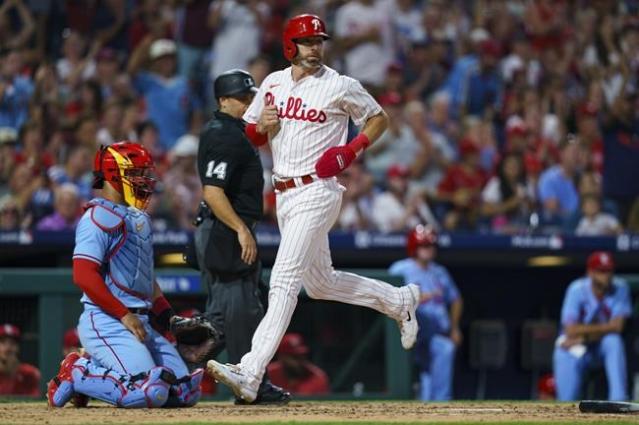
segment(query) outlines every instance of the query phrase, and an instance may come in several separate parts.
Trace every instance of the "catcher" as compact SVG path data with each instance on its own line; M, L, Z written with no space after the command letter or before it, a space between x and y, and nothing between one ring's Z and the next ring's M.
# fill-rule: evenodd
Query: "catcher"
M261 268L254 233L255 225L262 216L263 170L258 153L246 137L242 117L257 90L252 76L243 70L232 70L219 75L214 82L215 96L220 108L201 133L198 156L198 169L203 187L203 197L195 235L196 267L202 272L202 281L207 283L209 294L206 309L206 315L217 329L223 330L222 341L227 350L229 361L238 363L242 356L250 350L253 334L265 311L261 298L263 285L261 281ZM290 394L275 386L265 377L260 386L257 397L251 404L287 404L290 400ZM209 352L207 360L215 358L217 351ZM236 399L236 404L247 404L242 399ZM197 362L194 366L201 367L203 363ZM182 349L184 357L187 350Z
M83 290L82 302L85 309L79 318L78 335L88 356L82 356L76 352L69 353L62 362L58 374L48 383L47 394L50 407L61 407L70 401L78 407L86 406L89 396L120 407L186 407L196 405L201 395L202 368L191 372L172 344L163 334L151 326L151 317L166 332L170 323L179 324L179 319L171 320L172 310L153 276L153 254L151 221L145 210L154 188L153 161L148 151L138 143L120 142L100 149L96 155L94 165L94 188L102 190L102 196L90 201L76 229L76 242L73 257L73 282Z

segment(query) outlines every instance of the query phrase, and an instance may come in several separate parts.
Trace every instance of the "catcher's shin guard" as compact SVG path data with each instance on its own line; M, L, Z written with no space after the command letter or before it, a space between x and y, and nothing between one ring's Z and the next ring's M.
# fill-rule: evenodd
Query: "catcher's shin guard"
M133 376L129 375L124 375L98 365L86 359L82 359L77 362L73 372L73 379L75 391L119 407L131 408L156 407L162 407L167 401L170 387L175 381L175 377L169 370L162 367L155 367L148 372Z
M72 399L75 394L72 373L73 369L80 358L80 354L73 352L66 356L64 360L61 362L59 372L47 385L47 395L48 405L51 407L63 407L68 401Z
M201 399L201 382L203 378L204 370L202 369L197 369L191 373L191 374L177 380L174 386L172 386L170 395L168 400L164 407L190 407L195 405Z

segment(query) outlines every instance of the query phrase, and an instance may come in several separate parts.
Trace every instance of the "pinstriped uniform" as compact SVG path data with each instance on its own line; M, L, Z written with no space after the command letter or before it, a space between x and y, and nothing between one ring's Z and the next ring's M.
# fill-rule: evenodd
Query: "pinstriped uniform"
M257 388L267 365L273 356L289 324L302 286L311 298L339 301L372 308L397 320L413 302L409 287L396 288L384 282L334 270L330 255L328 234L339 213L344 189L335 178L315 179L314 183L277 193L277 211L281 240L271 276L268 309L252 339L252 350L243 357L240 366L249 379L249 384ZM324 66L315 74L294 82L291 76L291 68L272 73L266 78L244 117L247 122L256 123L265 105L272 104L277 107L280 120L280 130L270 142L274 163L274 174L281 178L293 178L315 173L315 163L329 147L346 144L349 117L359 126L383 110L357 81Z

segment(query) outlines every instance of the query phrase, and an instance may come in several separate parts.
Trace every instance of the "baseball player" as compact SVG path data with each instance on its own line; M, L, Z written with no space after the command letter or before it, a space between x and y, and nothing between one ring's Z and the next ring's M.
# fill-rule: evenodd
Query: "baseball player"
M74 404L84 406L90 396L120 407L192 406L199 400L202 368L190 374L183 360L170 342L150 325L149 314L153 313L157 324L166 329L173 312L153 277L153 249L150 217L144 212L153 190L155 182L151 176L154 166L149 152L140 145L128 142L121 142L100 149L96 155L94 165L94 188L102 189L102 198L95 198L89 202L76 230L76 243L73 256L73 280L84 292L81 301L85 306L78 323L79 338L89 357L82 357L76 352L68 354L62 362L58 375L49 382L47 394L49 406L61 407L73 398Z
M567 289L562 308L561 317L562 332L556 342L553 361L557 395L559 401L577 400L580 396L583 376L589 367L602 364L606 372L610 400L624 400L628 399L626 376L626 359L623 339L621 335L625 321L631 314L631 300L628 286L625 280L613 276L615 264L612 256L609 252L595 251L587 258L587 275L572 282Z
M247 125L245 131L251 142L258 145L268 142L273 152L273 185L276 191L277 214L281 240L271 276L268 308L253 337L252 348L237 365L223 365L211 359L206 368L217 380L230 386L235 395L250 402L255 399L260 381L288 326L297 302L297 297L302 285L311 298L339 301L372 308L396 320L400 327L402 344L407 350L414 345L418 329L414 314L419 301L419 286L413 285L396 288L389 284L350 273L335 271L332 266L327 234L339 215L343 188L334 177L349 166L387 128L387 118L383 110L358 81L339 74L322 63L324 41L329 38L323 21L315 15L303 14L292 18L286 25L283 38L285 57L292 63L290 67L267 76L244 116ZM346 144L349 117L361 128L360 134Z
M450 400L452 395L453 366L456 349L462 341L462 335L459 324L463 308L463 302L455 283L445 267L435 262L437 235L431 228L419 224L408 234L407 245L408 258L393 263L389 270L390 275L402 275L406 282L414 282L420 285L421 301L417 311L417 318L420 326L415 351L415 359L420 371L420 381L421 385L420 400Z

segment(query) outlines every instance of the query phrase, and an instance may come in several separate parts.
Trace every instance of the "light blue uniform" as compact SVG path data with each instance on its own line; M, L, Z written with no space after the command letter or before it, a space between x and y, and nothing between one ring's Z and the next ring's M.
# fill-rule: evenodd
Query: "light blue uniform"
M433 261L425 268L412 258L406 258L392 264L389 270L390 274L403 276L405 283L413 283L419 285L422 293L435 294L433 298L421 304L417 310L417 316L420 327L415 348L416 362L420 369L421 390L420 395L421 400L450 400L452 396L452 389L453 367L455 352L455 345L449 337L451 329L449 306L461 296L452 278L445 268Z
M154 284L152 235L150 218L147 214L134 208L116 204L100 198L90 201L91 207L87 209L78 224L76 231L76 242L73 258L93 261L101 265L105 282L110 292L128 308L151 308ZM99 375L98 370L113 371L115 382L127 377L148 375L160 380L160 371L150 372L160 368L167 370L177 378L177 382L161 382L150 386L156 390L163 385L177 397L177 404L189 405L195 403L199 397L199 382L202 376L192 376L174 346L150 326L148 315L138 315L147 333L146 339L142 343L117 319L106 313L84 293L81 300L84 305L84 311L79 318L78 333L82 344L92 361L82 365L88 376ZM121 387L111 385L104 388L110 394L100 397L100 388L105 386L103 378L101 382L97 382L90 394L86 390L87 382L83 382L83 388L74 388L78 392L128 407L138 407L135 397L127 398L113 390ZM125 404L128 399L133 400L131 405ZM135 390L137 383L130 386Z
M607 376L610 400L624 400L628 399L626 376L626 359L623 339L619 333L608 333L598 342L586 345L586 350L584 354L573 352L557 346L554 352L554 371L557 390L557 398L562 401L575 400L581 396L582 378L589 367L597 366L603 364ZM612 283L610 292L599 301L594 295L591 286L591 278L583 277L572 282L566 292L561 314L561 323L563 328L571 324L592 324L605 323L614 318L621 317L628 318L631 313L630 293L626 282L622 279L614 277Z

